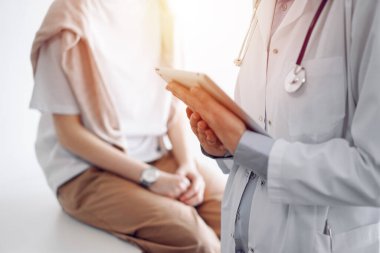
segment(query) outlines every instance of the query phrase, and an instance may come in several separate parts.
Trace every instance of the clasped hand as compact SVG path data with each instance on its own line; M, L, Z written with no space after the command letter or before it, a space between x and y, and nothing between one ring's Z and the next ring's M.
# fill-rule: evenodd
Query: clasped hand
M163 196L165 196L173 199L177 199L187 205L193 206L197 206L203 202L205 187L205 183L203 178L197 170L194 164L191 163L182 165L178 168L175 174L173 174L161 171L161 173L157 181L152 185L149 188L151 191Z
M195 87L188 89L177 83L172 82L167 85L167 89L173 93L173 95L180 99L188 106L187 111L187 115L190 121L191 128L205 151L209 154L215 156L224 156L228 152L234 154L241 137L246 130L246 127L243 121L217 101L200 87Z

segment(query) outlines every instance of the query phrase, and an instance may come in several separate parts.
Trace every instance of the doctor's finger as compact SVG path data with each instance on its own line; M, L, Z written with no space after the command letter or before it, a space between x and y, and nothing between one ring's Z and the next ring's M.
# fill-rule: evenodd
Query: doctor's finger
M170 91L176 97L182 101L187 105L190 107L192 107L190 101L192 95L191 94L189 89L175 82L170 82L166 87L166 89Z
M193 114L190 118L189 123L190 121L190 126L192 130L194 133L194 134L198 135L198 128L197 124L198 120L194 118Z
M199 128L198 125L202 120L199 114L197 113L193 113L190 119L190 125L193 132L197 135L198 135L199 131L198 132Z
M191 108L198 112L202 117L205 113L209 113L208 112L212 114L216 113L218 108L223 107L220 103L215 100L212 96L201 87L196 86L189 89L191 96L189 96L189 99L192 103Z
M198 112L201 116L205 111L212 109L207 106L207 104L212 100L214 100L211 96L200 87L193 87L189 89L177 83L173 82L172 82L167 85L167 89L172 92L174 96L175 96L181 100L189 107L194 111Z
M198 122L202 120L199 114L197 113L193 113L190 118L190 125L193 127L198 127Z
M207 123L208 122L203 121L205 120L200 120L199 122L198 120L197 126L199 131L205 132L209 127Z
M199 133L198 132L198 128L196 127L191 127L193 133L194 133L197 137Z
M205 140L209 145L213 145L217 144L219 139L217 137L213 130L209 128L208 124L204 121L199 121L198 124L198 128L197 130L198 134L202 134L205 138Z
M207 140L209 144L217 144L218 142L220 143L219 139L217 137L214 132L210 129L208 129L205 131L206 139Z
M201 144L208 144L207 139L207 137L205 133L203 132L198 132L197 136L199 141L200 141Z
M207 122L208 126L213 129L217 136L220 134L223 134L224 130L220 129L219 133L213 128L220 128L222 123L222 117L220 115L232 114L227 109L218 102L205 91L200 87L194 87L189 90L179 84L173 82L168 84L168 89L173 92L174 95L186 103L190 107L193 112L197 112L203 120ZM207 143L206 138L202 135L198 136L198 138L201 141L206 144ZM197 130L192 128L196 135L198 135Z
M175 96L184 102L187 106L191 108L192 111L195 111L201 115L202 119L209 123L215 121L215 117L217 117L218 113L226 110L227 109L218 102L204 90L200 87L193 87L189 89L175 82L172 82L167 85L167 89L172 92L174 96Z
M187 107L186 110L186 114L188 118L189 119L190 119L194 112L190 109L192 108Z

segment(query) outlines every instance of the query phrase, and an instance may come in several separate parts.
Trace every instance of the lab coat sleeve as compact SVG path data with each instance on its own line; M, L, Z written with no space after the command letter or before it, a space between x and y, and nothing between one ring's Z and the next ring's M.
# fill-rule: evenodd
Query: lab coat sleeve
M273 201L296 204L334 206L338 205L367 206L380 207L380 36L380 1L357 1L353 11L351 55L349 65L352 72L352 91L355 107L351 125L349 126L352 142L344 139L333 139L324 143L318 144L291 143L281 139L276 141L270 153L268 169L268 193Z
M249 168L253 168L256 174L257 174L263 178L267 179L267 173L268 163L270 151L275 141L271 138L251 131L246 131L242 136L240 140L234 155L233 156L228 153L225 157L217 157L209 155L202 147L201 149L203 154L208 157L216 160L217 163L223 172L223 173L228 174L235 161L235 164Z
M256 174L263 178L267 178L267 171L268 165L269 155L275 141L271 138L251 131L246 131L242 136L240 140L234 155L234 161L238 164L245 167L252 168Z

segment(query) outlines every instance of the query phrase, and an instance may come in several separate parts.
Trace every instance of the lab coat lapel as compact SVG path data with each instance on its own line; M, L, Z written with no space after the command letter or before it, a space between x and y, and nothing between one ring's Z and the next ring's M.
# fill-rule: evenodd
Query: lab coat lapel
M265 45L268 45L270 38L274 12L275 8L276 0L261 0L261 3L259 7L257 16L258 18L258 26ZM303 15L306 11L315 9L312 7L320 2L319 0L295 0L291 8L283 21L277 30L278 31L287 26L290 25Z
M261 0L261 3L257 11L258 25L260 32L264 42L264 45L268 45L270 37L273 17L276 0Z
M301 16L310 11L316 10L316 6L320 4L320 0L295 0L295 1L287 14L284 19L281 23L277 30L278 31L292 24L300 18Z

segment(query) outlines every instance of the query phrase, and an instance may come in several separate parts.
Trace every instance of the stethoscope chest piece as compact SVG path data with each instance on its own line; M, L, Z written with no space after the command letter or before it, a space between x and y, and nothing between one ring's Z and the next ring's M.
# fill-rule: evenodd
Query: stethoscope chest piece
M304 67L297 65L290 71L285 80L285 86L284 84L285 91L289 93L293 93L297 91L305 84L307 79L306 75L306 71Z

